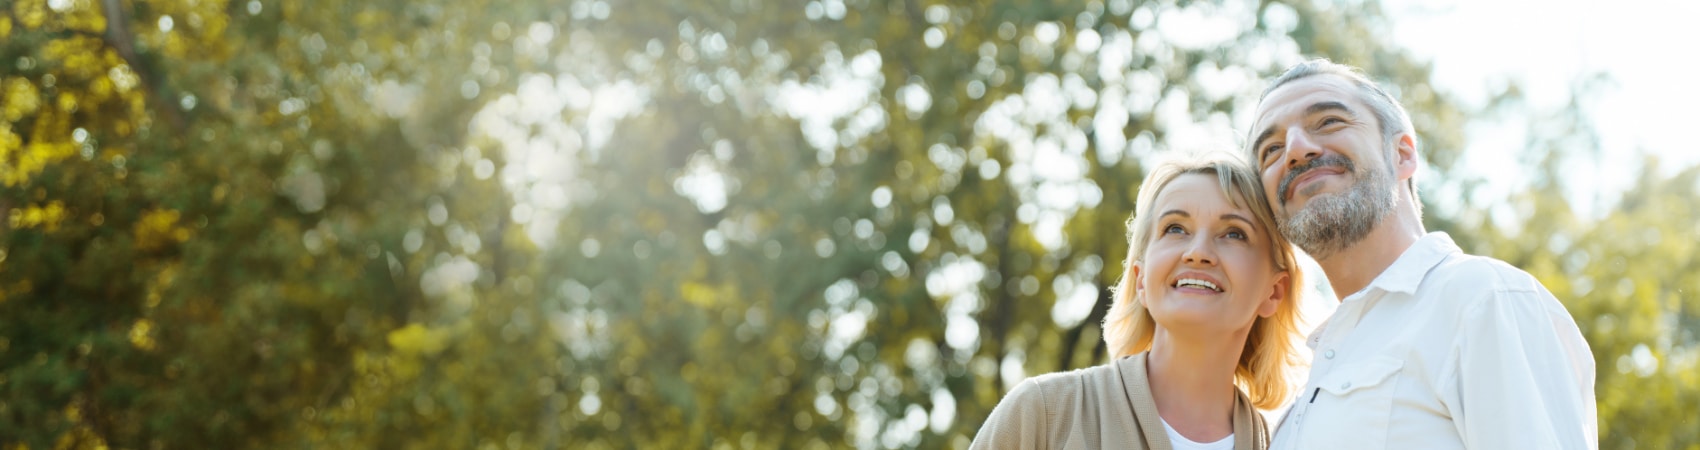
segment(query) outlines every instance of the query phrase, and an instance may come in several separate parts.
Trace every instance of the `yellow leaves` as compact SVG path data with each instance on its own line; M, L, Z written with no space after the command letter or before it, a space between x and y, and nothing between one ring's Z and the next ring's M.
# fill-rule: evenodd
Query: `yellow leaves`
M32 205L10 211L8 219L10 227L16 229L35 228L39 227L51 232L56 231L65 216L65 209L62 201L53 201L44 206L40 205Z
M105 20L99 9L95 7L94 0L79 0L56 2L45 0L20 0L12 5L12 16L27 30L45 29L50 32L65 30L81 31L97 34L105 31ZM13 26L8 18L0 17L0 38L8 37Z
M67 142L49 142L41 141L33 142L23 148L18 152L6 142L6 136L0 135L0 162L10 162L10 167L0 166L0 180L9 186L14 186L26 180L31 176L38 173L50 163L75 153L75 147ZM16 153L16 161L12 161L13 153ZM47 126L37 126L38 131ZM39 125L43 125L47 122L38 122Z
M365 9L355 14L353 20L359 27L379 27L388 22L394 19L384 11L375 9Z
M87 36L74 36L61 39L50 40L40 49L43 60L58 61L62 80L90 80L108 72L111 67L122 64L121 59L98 38Z
M172 262L164 265L154 276L152 282L148 284L144 303L147 308L153 308L159 305L163 297L162 293L173 285L175 280L181 269L181 264L178 262Z
M0 122L0 172L7 165L7 161L11 159L10 155L22 148L22 137L12 132L11 128L9 123Z
M71 429L66 431L59 435L52 447L56 450L80 450L84 449L105 450L109 448L101 435L94 432L92 428L84 424L84 417L79 407L73 404L67 407L64 413L67 420L76 425Z
M12 26L12 22L10 17L0 17L0 39L5 39L10 37Z
M393 331L388 334L386 338L389 344L399 352L412 355L432 355L441 351L446 347L449 336L449 330L433 329L414 323Z
M23 77L6 77L0 80L0 124L0 182L11 187L28 180L50 164L75 154L77 147L69 138L71 114L81 108L79 96L71 89L64 89L70 77L61 78L59 95L55 98L44 98L40 89L31 79ZM61 74L102 73L101 45L98 39L83 37L50 40L42 49L44 59L60 61L66 71ZM13 130L14 124L33 124L28 130ZM30 136L26 146L24 136Z
M50 164L76 153L76 144L70 140L71 111L76 109L74 96L68 99L73 103L68 108L64 103L67 98L61 94L58 102L45 102L39 90L29 79L21 77L10 77L0 80L0 119L0 181L9 186L14 186L26 180ZM31 128L22 135L11 127L20 123L31 123ZM23 135L32 137L26 146Z
M154 325L152 321L145 318L136 320L129 332L128 337L129 342L136 348L145 351L153 351L156 343L153 337L153 329Z
M27 115L35 112L40 106L39 94L34 85L29 79L22 77L10 77L4 80L3 93L0 97L0 110L7 122L17 122Z
M414 379L423 370L423 362L421 358L434 355L443 351L460 329L464 329L465 321L460 324L437 328L433 328L414 323L390 332L385 338L396 353L392 356L380 358L379 362L388 368L396 381L404 381Z
M106 22L102 11L95 4L96 0L74 0L68 2L68 6L62 13L61 19L67 29L83 31L96 34L105 33Z
M48 110L34 117L34 126L31 132L35 139L27 145L23 144L22 138L13 132L8 124L0 122L0 182L13 187L39 172L49 164L74 154L76 150L75 144L69 140L69 114ZM3 112L9 120L12 113L17 112L20 117L36 111L39 101L32 92L18 101L18 105L10 102L14 97L15 83L8 82L7 107ZM52 137L61 138L55 141Z
M139 39L150 44L168 58L175 59L212 56L216 58L229 55L233 48L224 34L229 25L230 17L227 2L199 1L182 2L156 2L151 4L153 15L141 17L144 23L160 25L137 28L136 33Z
M42 26L47 20L49 11L47 7L46 0L20 0L13 4L13 8L12 15L27 29L34 29Z
M144 213L143 217L136 222L133 232L135 240L135 245L138 250L149 251L160 249L168 246L187 241L190 236L189 230L178 225L180 215L178 211L166 209L156 209Z
M115 93L116 89L115 85L110 80L103 77L98 79L92 80L87 84L87 93L92 97L98 101L110 97Z
M229 16L225 14L220 10L225 6L217 2L203 2L195 4L201 5L203 12L198 13L205 17L200 31L203 38L212 42L222 42L222 40L217 38L223 36L229 21Z
M692 282L687 282L682 284L680 290L681 297L691 304L704 308L711 308L716 304L720 294L715 286L702 283Z
M20 280L10 285L0 284L0 303L4 303L10 295L18 295L29 294L33 288L33 283L29 280Z
M75 112L78 108L78 97L74 92L64 91L59 94L57 101L58 110L67 113Z

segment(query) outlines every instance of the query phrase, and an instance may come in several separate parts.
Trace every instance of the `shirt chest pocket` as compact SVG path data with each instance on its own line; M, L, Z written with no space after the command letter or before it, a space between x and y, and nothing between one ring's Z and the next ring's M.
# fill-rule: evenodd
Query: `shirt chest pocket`
M1403 361L1389 357L1377 357L1363 361L1341 365L1328 373L1318 384L1318 392L1312 406L1313 416L1305 436L1310 437L1302 448L1332 448L1377 449L1388 448L1386 443L1395 391Z

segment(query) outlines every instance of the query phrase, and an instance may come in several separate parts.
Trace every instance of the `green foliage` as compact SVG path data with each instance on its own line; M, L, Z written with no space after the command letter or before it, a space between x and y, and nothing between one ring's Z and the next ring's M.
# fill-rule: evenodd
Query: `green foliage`
M1428 84L1428 67L1376 37L1386 19L1375 4L1099 1L938 3L866 0L796 3L383 1L312 4L266 1L17 0L0 6L0 444L47 447L202 448L674 448L963 447L1005 390L1024 375L1089 366L1104 358L1098 328L1125 252L1124 225L1146 164L1173 152L1231 146L1264 78L1309 54L1360 65L1400 90L1421 133L1432 179L1446 180L1463 141L1464 110ZM1694 170L1669 178L1650 175L1604 219L1574 217L1550 182L1514 203L1531 207L1518 224L1489 224L1473 209L1429 222L1539 275L1577 316L1600 361L1601 441L1609 448L1700 443L1683 409L1696 403L1694 273ZM1222 22L1225 33L1186 33L1201 20Z
M1591 88L1598 78L1573 86L1571 103L1558 111L1534 114L1529 123L1529 140L1521 158L1531 169L1532 185L1513 196L1501 210L1513 223L1497 222L1489 209L1465 212L1461 233L1472 238L1472 252L1494 255L1535 275L1571 312L1595 356L1597 373L1596 390L1602 448L1692 448L1700 444L1700 430L1692 413L1700 398L1700 300L1693 295L1700 287L1700 258L1695 257L1696 218L1700 218L1700 206L1693 201L1700 192L1700 166L1670 173L1655 157L1644 157L1636 183L1612 203L1616 208L1597 218L1582 216L1572 209L1564 191L1566 164L1600 158L1598 137L1587 114ZM1522 100L1513 92L1500 103L1520 106Z

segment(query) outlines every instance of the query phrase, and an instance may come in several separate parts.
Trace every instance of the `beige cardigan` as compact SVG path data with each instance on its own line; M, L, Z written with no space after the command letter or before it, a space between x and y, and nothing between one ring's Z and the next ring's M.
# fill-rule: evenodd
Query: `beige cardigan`
M1033 377L1019 384L1000 401L974 438L970 449L1058 449L1075 450L1122 449L1173 450L1160 419L1150 388L1146 367L1146 352L1094 367ZM1268 430L1261 415L1254 410L1244 392L1236 389L1236 402L1233 413L1234 450L1261 450L1269 447Z

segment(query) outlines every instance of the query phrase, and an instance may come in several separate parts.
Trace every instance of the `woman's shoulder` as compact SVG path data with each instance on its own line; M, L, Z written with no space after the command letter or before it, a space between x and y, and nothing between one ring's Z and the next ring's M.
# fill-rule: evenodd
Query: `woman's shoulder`
M1112 398L1126 398L1119 395L1109 395L1108 389L1119 389L1121 383L1115 361L1108 364L1068 371L1049 373L1028 378L1016 384L999 402L976 435L973 448L1042 448L1044 442L1061 442L1084 428L1095 428L1098 420L1102 420L1105 403Z
M1121 390L1124 383L1118 364L1124 364L1124 360L1114 360L1107 363L1085 368L1044 374L1031 377L1017 384L1005 397L1005 402L1014 402L1019 404L1044 405L1044 410L1054 413L1076 409L1082 402L1099 400L1105 394Z
M1105 364L1065 371L1048 373L1028 378L1022 384L1030 384L1050 390L1058 390L1072 388L1105 381L1119 379L1116 366L1119 361L1111 361Z

